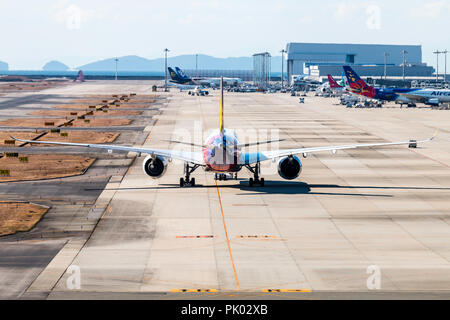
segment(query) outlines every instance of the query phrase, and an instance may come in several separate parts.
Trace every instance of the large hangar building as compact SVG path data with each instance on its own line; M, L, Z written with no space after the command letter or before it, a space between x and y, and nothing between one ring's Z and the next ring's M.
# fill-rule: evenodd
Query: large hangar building
M433 67L429 66L422 62L422 47L419 45L390 45L368 44L343 44L321 43L288 43L286 47L287 55L287 75L289 80L292 80L292 76L305 74L318 77L324 77L328 74L339 77L342 73L342 65L349 65L353 67L357 73L362 76L375 77L384 75L386 63L386 75L389 77L399 77L403 76L403 60L405 56L405 76L409 78L431 77L434 71Z

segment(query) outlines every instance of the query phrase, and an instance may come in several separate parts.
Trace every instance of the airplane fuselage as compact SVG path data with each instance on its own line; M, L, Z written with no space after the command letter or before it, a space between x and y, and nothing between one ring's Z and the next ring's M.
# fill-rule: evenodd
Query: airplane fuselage
M240 148L238 146L239 142L235 134L228 132L226 130L223 136L219 133L216 132L210 135L205 141L205 148L203 148L203 155L206 166L208 170L220 173L237 172L241 170L242 166L240 162L241 152Z

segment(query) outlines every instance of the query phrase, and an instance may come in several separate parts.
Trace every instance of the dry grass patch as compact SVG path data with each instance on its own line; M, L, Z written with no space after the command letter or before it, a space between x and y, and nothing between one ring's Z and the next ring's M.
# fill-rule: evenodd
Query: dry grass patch
M105 99L78 99L72 100L73 103L80 104L97 105L104 104L103 100L108 101L105 103L108 103L116 99L111 98L107 98Z
M90 143L99 144L110 143L115 141L119 135L118 133L106 132L84 131L67 131L61 130L61 133L54 132L50 132L37 140L40 141L55 141L75 143ZM18 146L22 144L22 142L16 140L15 144L4 144L9 140L11 140L10 135L20 139L28 140L32 139L38 135L38 133L32 132L11 132L0 132L0 147L13 147ZM42 146L51 147L56 145L44 144L33 144L33 146L41 147ZM30 143L25 146L30 146Z
M23 127L29 127L33 128L38 127L47 127L50 129L62 125L68 121L65 119L26 119L20 118L22 119L14 118L16 119L11 119L0 121L0 126ZM132 121L128 119L99 119L94 118L90 119L78 119L73 122L73 127L94 127L121 126L130 124Z
M132 121L133 120L125 119L114 119L102 118L104 119L98 118L92 118L90 119L86 119L90 121L86 123L86 121L82 119L78 119L73 122L73 126L76 127L99 127L118 126L122 126L129 125Z
M94 108L89 108L90 105L88 104L67 104L63 105L57 105L53 108L58 109L71 109L85 111L92 111L93 109ZM101 105L96 104L92 104L92 106L98 107Z
M52 127L61 125L67 121L66 119L55 118L55 119L30 118L12 118L14 119L9 119L1 121L0 122L0 126L7 126L28 127L44 127L48 126L49 128ZM53 122L53 125L48 124Z
M15 157L4 157L0 159L0 173L5 175L0 175L0 182L26 181L31 180L36 180L67 177L82 174L85 170L91 166L95 159L79 156L71 155L49 154L45 154L41 155L20 155L20 157L26 157L28 161L24 162ZM9 175L6 175L5 171L9 171Z
M117 102L121 104L140 103L154 103L155 101L154 99L144 98L139 99L133 98L127 98L127 101L123 100L120 100L120 98L108 98L106 99L100 99L96 100L90 99L77 99L72 101L73 103L78 104L96 105L100 105L108 103L110 103L115 100L119 100L119 102ZM107 101L108 102L103 102L103 101Z
M0 91L5 92L30 91L38 91L50 88L57 87L64 85L66 83L60 82L62 83L39 81L37 82L11 82L1 83L0 86Z
M143 109L150 108L151 106L150 104L138 103L134 102L132 103L128 103L122 104L121 103L119 107L111 106L110 109L115 109L128 108L132 108Z
M103 106L104 105L106 105L102 103L98 104L79 104L61 105L57 105L56 104L55 109L71 109L75 111L75 112L92 111ZM149 104L129 103L119 103L119 106L112 105L108 104L105 104L108 106L109 110L119 110L123 108L147 108L151 106ZM95 108L89 108L89 106L95 106Z
M75 111L76 115L70 113L75 113L71 111L61 110L38 110L40 111L35 111L30 114L35 115L42 115L46 116L65 117L71 118L85 114L86 114L85 110ZM129 116L138 115L142 113L141 111L127 110L121 110L118 108L112 107L108 109L106 113L101 110L96 111L90 110L86 110L87 112L92 111L94 112L93 115L110 116Z
M13 202L5 202L1 201L0 204L0 236L10 235L18 232L22 232L31 230L40 220L48 210L50 208L31 203Z

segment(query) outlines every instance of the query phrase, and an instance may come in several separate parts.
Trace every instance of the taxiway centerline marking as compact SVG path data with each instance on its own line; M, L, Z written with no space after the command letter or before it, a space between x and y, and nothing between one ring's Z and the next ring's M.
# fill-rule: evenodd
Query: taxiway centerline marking
M215 180L216 187L222 216L222 220L224 228L228 250L233 270L237 288L237 290L240 290L240 286L233 257L231 249L230 240L228 234L224 215L222 203L220 193L217 182L217 180Z

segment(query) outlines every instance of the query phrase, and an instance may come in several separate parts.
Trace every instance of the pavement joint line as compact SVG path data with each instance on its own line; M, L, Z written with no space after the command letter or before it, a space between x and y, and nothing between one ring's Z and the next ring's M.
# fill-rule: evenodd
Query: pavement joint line
M230 258L232 265L234 275L237 288L238 292L240 290L240 286L235 265L234 260L231 249L230 239L229 238L224 214L223 207L221 199L220 192L217 182L217 180L215 180L216 187L219 201L222 218L223 225L225 233L228 250Z

